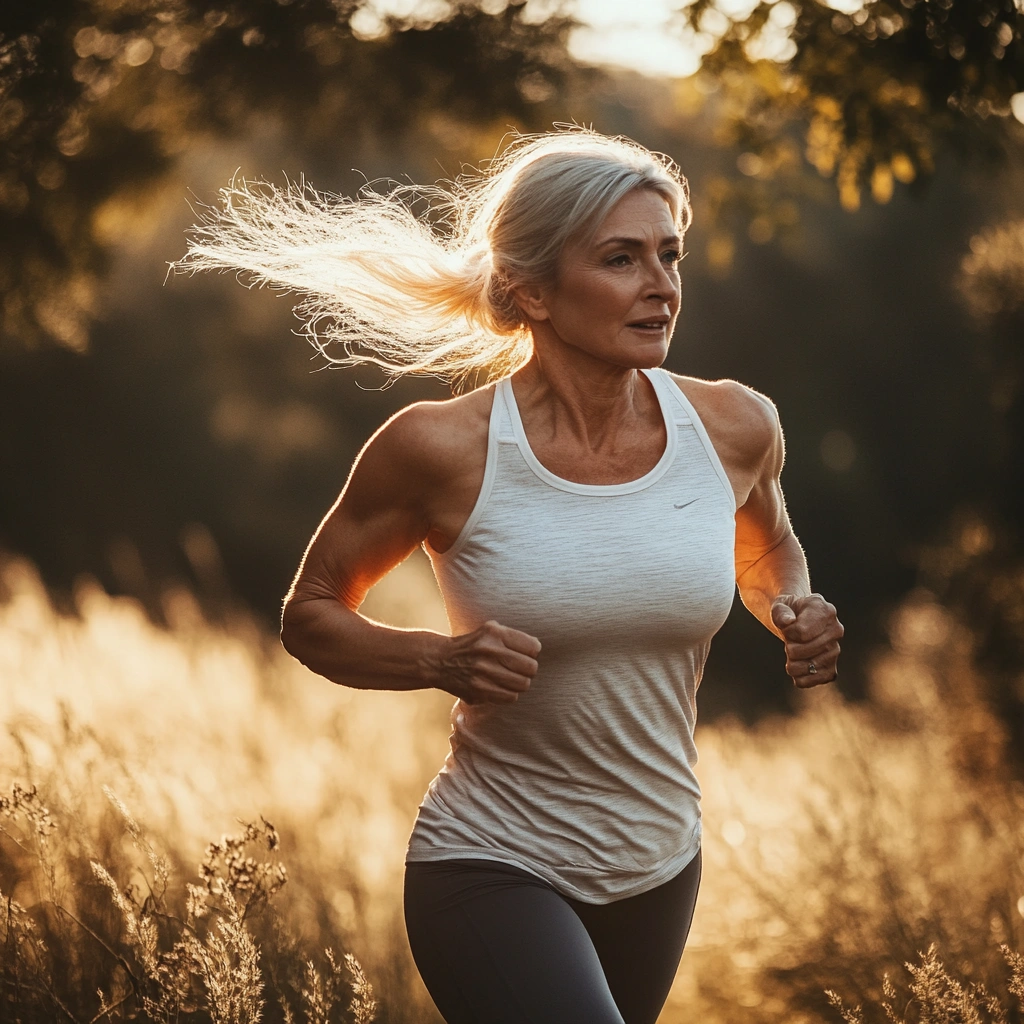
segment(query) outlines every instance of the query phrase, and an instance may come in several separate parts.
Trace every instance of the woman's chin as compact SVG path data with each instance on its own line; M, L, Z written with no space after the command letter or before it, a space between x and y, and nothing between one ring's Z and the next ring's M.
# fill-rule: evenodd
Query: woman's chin
M587 356L615 366L630 369L652 369L661 366L667 357L669 349L669 339L663 335L660 337L630 338L613 345L590 346L576 345L570 346L577 348Z
M668 338L650 340L640 345L634 345L623 351L620 358L614 361L619 365L627 366L634 369L653 369L661 366L667 357L669 349Z

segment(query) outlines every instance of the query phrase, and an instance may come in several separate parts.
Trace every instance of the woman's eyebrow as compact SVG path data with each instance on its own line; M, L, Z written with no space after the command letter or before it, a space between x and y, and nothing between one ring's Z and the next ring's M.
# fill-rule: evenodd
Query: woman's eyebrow
M611 245L637 247L642 247L645 243L645 239L638 237L617 236L609 238L600 239L597 244L602 247ZM659 247L665 245L673 245L680 246L682 243L682 238L677 235L671 235L664 238L658 243Z

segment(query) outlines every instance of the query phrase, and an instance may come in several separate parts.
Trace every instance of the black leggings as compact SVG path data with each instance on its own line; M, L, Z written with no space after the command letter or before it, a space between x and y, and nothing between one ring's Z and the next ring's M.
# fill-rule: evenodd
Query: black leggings
M494 861L469 859L408 863L405 878L405 917L411 949L424 983L447 1024L655 1024L673 981L691 923L701 872L700 851L676 877L649 891L607 904L588 904L561 895L547 883L526 871Z

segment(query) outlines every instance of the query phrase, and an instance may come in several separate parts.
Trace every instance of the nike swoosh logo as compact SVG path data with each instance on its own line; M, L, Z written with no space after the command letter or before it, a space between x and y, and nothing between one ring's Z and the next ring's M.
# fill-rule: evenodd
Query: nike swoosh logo
M695 502L699 500L699 498L694 498L689 501L682 504L674 504L674 509L682 509L687 507Z

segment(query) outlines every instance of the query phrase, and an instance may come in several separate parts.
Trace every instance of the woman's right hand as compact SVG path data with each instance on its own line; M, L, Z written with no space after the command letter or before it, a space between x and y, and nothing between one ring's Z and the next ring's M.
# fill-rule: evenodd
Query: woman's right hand
M521 693L527 691L538 670L537 658L541 649L541 642L531 635L490 620L472 632L450 638L440 669L442 680L438 686L468 704L507 704L515 702Z

